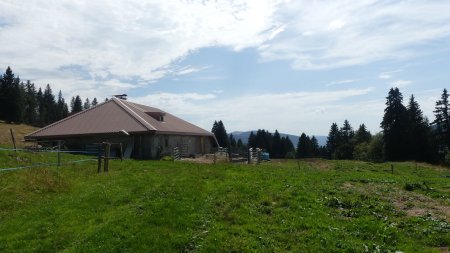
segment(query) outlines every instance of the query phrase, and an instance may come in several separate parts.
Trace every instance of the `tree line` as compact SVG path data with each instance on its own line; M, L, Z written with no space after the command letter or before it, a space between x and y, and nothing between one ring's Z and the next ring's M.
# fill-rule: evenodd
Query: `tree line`
M261 129L257 130L255 134L253 131L249 135L246 146L241 139L235 140L234 136L231 134L228 135L223 122L220 120L214 122L211 132L215 135L217 141L220 147L227 147L233 150L243 151L243 150L251 147L254 148L259 148L269 153L272 158L295 158L295 150L294 146L289 137L282 137L277 130L273 134L268 131Z
M273 134L263 129L255 133L251 132L246 145L242 145L242 140L235 141L233 136L227 134L224 124L221 120L214 122L212 130L220 146L229 147L260 148L268 152L272 158L298 158L319 157L333 159L353 159L380 162L385 161L401 161L412 160L424 162L450 164L450 115L449 94L445 88L440 98L436 103L434 113L435 119L431 122L424 116L420 106L412 94L407 105L403 105L403 96L398 88L391 88L386 99L386 106L381 124L382 132L372 135L365 124L361 124L355 131L348 120L345 120L340 128L337 123L332 123L325 146L319 146L315 136L310 137L302 133L295 148L289 137L281 137L277 130Z
M43 90L41 87L36 88L35 84L28 80L24 82L20 80L20 78L14 74L9 66L0 79L0 120L10 123L14 123L18 124L23 123L35 126L44 126L62 119L70 115L99 104L95 97L91 102L87 97L84 103L79 95L71 98L70 105L70 109L62 95L61 89L58 93L57 98L53 93L50 84L47 84Z
M436 103L434 113L435 119L430 123L428 119L424 116L420 106L413 95L410 96L408 103L404 105L403 100L403 96L398 88L391 88L386 99L383 118L380 124L382 131L375 135L371 135L363 123L355 133L348 121L344 121L344 125L340 128L334 122L331 127L327 139L327 149L329 157L335 159L354 159L370 161L404 161L411 160L423 162L450 164L450 157L449 153L450 141L450 127L448 92L444 89L440 99Z

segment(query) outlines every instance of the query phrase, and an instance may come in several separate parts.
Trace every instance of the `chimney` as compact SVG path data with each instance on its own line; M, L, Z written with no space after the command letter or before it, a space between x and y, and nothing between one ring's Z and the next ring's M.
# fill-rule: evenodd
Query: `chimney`
M120 94L118 95L112 95L115 97L119 99L126 100L127 100L127 94Z

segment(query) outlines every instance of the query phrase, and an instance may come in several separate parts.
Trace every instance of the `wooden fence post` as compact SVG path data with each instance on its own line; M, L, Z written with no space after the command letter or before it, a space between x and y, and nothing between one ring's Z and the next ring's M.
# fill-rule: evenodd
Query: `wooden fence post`
M123 152L122 143L118 143L120 144L120 158L122 162L123 160Z
M105 143L105 149L104 166L104 172L108 172L109 170L109 166L110 150L111 144L109 143Z
M12 128L10 128L10 132L14 148L14 151L17 152L15 139L14 136Z
M60 154L61 146L61 140L58 140L58 144L57 157L57 166L59 167L61 163L61 152Z
M100 143L98 146L98 173L101 173L101 168L102 162L101 158L102 158L101 152L102 150L102 146Z

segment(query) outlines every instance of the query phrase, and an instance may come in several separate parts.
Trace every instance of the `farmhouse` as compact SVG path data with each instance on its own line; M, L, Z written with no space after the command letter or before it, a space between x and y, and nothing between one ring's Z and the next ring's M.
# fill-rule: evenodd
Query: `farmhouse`
M159 109L134 103L116 97L96 106L73 115L40 129L25 136L25 141L53 141L60 140L64 141L64 145L70 149L76 149L85 150L91 148L94 143L108 142L115 143L122 143L125 156L141 159L157 159L161 156L171 154L174 147L179 147L185 155L193 155L210 153L213 146L217 146L217 141L212 133L205 130Z

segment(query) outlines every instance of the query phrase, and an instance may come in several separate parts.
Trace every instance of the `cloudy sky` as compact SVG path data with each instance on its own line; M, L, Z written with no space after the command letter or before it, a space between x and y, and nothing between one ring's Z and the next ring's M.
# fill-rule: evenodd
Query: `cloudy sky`
M228 132L263 128L293 134L326 135L332 123L337 122L340 126L346 118L355 127L364 122L372 132L378 132L388 90L394 86L399 87L406 100L413 93L426 114L432 121L435 101L450 83L450 1L438 0L393 1L385 0L314 0L271 0L237 1L155 0L55 1L0 0L0 67L4 69L9 65L23 80L30 79L38 86L50 84L55 93L61 89L67 101L74 95L102 100L115 94L127 93L132 101L160 108L210 130L214 120L223 120Z

